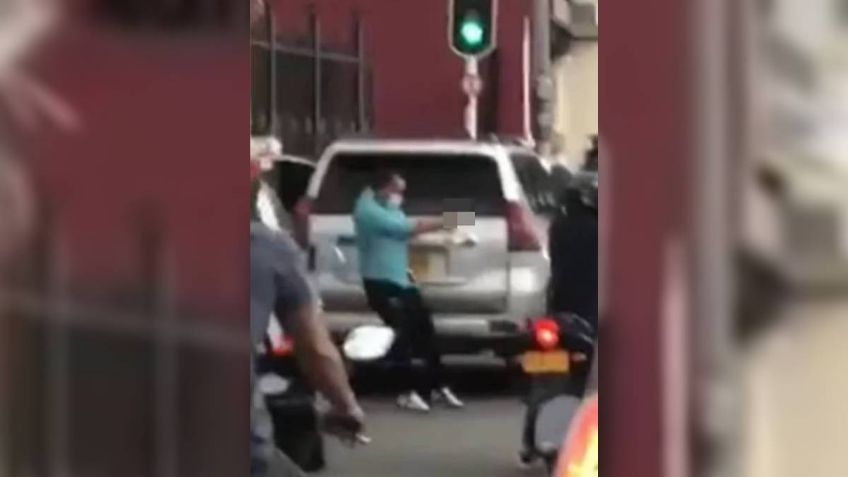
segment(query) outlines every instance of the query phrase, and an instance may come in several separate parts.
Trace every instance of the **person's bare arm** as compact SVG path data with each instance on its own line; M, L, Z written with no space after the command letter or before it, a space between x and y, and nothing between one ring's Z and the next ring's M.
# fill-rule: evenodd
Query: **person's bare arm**
M291 335L295 343L295 352L301 367L314 386L329 400L336 410L361 419L361 411L349 382L342 360L337 349L331 339L327 327L318 319L318 307L312 304L300 308L291 315L287 323L287 330Z
M267 280L271 277L266 273L261 273L268 265L273 266L273 277L276 293L274 308L277 316L281 318L284 329L294 342L294 350L305 376L331 403L332 408L324 418L327 431L338 435L344 439L354 440L364 425L364 415L351 388L340 356L323 322L318 317L318 298L309 283L302 255L293 240L286 233L275 233L260 225L251 225L251 286L254 287L254 266L256 266L257 279ZM251 331L260 334L267 330L267 323L258 318L265 312L254 317L251 312ZM257 295L261 298L267 298L267 288L257 288ZM256 286L266 287L268 283L257 282Z
M443 219L422 219L415 222L413 228L411 236L416 236L435 231L441 230L445 227L445 223Z

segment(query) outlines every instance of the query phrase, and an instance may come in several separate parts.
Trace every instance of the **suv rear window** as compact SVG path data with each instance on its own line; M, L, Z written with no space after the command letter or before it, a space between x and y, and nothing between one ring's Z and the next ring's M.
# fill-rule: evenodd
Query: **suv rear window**
M389 170L397 172L406 179L407 187L404 209L410 215L433 215L448 211L472 211L481 216L503 215L504 211L504 200L497 164L488 156L441 154L394 153L365 154L344 153L334 157L323 180L314 210L317 214L348 214L352 212L357 197L368 185L376 171Z

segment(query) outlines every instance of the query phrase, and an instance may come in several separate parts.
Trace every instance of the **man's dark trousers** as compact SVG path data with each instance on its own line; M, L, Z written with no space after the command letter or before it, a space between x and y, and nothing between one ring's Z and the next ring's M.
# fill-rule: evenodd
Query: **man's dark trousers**
M422 358L426 364L423 376L417 377L411 387L426 400L430 398L431 392L444 385L443 378L443 366L440 353L437 348L435 332L431 311L424 302L420 292L416 287L404 287L388 281L364 279L364 286L369 305L380 317L384 323L393 329L397 336L391 355L403 364L410 364L413 357Z

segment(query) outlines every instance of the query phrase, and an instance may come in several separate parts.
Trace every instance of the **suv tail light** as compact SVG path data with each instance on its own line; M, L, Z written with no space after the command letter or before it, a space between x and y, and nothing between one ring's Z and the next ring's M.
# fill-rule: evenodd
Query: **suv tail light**
M540 242L533 227L531 213L521 202L507 202L506 216L508 229L508 247L509 251L540 251L542 247Z
M313 200L307 197L302 197L297 203L294 208L293 227L293 235L298 244L305 250L309 248L310 225L310 218L313 206Z

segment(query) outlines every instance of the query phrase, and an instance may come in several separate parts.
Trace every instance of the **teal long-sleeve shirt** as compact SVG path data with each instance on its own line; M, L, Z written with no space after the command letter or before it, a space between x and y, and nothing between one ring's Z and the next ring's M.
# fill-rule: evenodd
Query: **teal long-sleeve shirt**
M403 287L409 287L408 270L409 263L408 250L408 243L414 229L414 225L400 208L379 202L371 189L365 189L356 202L353 215L359 260L359 270L363 279L388 281Z

